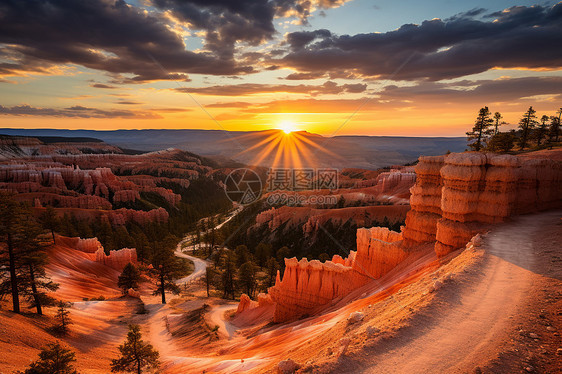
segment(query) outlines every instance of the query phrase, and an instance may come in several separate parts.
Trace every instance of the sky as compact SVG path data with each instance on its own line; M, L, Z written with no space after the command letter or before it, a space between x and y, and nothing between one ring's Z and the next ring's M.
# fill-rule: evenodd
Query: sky
M1 0L0 5L0 127L114 130L119 129L202 129L248 131L270 129L303 130L324 135L462 136L470 129L481 106L502 113L506 129L514 128L527 107L533 106L539 115L553 115L562 105L562 4L554 1L364 0L103 0Z

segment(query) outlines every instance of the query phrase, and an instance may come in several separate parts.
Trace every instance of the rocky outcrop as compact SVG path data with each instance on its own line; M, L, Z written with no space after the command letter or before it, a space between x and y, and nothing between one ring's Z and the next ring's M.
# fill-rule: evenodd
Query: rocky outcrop
M103 252L103 247L97 238L85 238L87 239L80 238L76 238L78 239L75 245L76 249L88 253L96 253L100 248Z
M352 264L352 268L356 271L370 278L377 279L387 273L391 270L408 256L408 251L402 245L402 234L387 229L383 227L375 227L368 229L363 228L357 230L357 246L358 250L355 256L355 259Z
M137 258L136 249L132 248L125 248L118 250L111 250L109 256L105 254L103 247L98 249L95 253L96 257L96 261L112 268L116 270L120 271L129 263L137 264Z
M305 315L311 315L318 307L328 304L334 299L345 295L368 282L370 278L357 272L351 267L329 261L322 263L317 260L308 261L304 258L299 261L295 258L285 259L285 271L282 282L278 274L275 286L271 287L268 292L275 305L274 322L284 322Z
M509 216L562 206L562 162L545 159L528 159L516 156L469 152L471 153L454 153L447 156L421 157L416 169L418 176L415 186L411 190L412 195L410 201L412 209L407 216L404 232L404 243L410 247L426 242L435 242L435 249L438 255L443 256L458 248L462 247L477 233L483 230L486 225L505 221Z
M87 253L92 254L92 260L110 267L116 270L120 271L129 263L137 264L137 256L136 249L132 248L125 248L118 250L112 250L109 255L106 255L104 248L97 238L68 238L67 241L70 241L71 245L78 250Z
M407 213L406 224L401 233L378 227L357 230L357 252L353 252L346 258L335 256L324 264L316 260L285 259L286 270L282 281L278 275L275 286L271 287L268 292L275 307L273 318L274 322L283 322L318 312L332 301L350 293L373 279L377 279L388 273L425 243L433 243L437 256L443 256L471 242L475 247L480 233L491 224L505 221L509 216L562 206L562 162L545 159L536 159L513 156L481 153L461 153L444 156L421 157L415 170L417 174L416 184L411 188L411 210ZM278 209L263 213L259 219L274 226L284 222ZM256 307L248 298L239 307L240 313Z
M414 246L420 243L434 241L437 229L437 222L441 217L441 198L442 180L440 171L444 164L444 156L423 156L419 158L419 162L415 169L417 177L415 185L411 189L410 205L412 209L407 213L406 220L406 225L403 234L405 246Z

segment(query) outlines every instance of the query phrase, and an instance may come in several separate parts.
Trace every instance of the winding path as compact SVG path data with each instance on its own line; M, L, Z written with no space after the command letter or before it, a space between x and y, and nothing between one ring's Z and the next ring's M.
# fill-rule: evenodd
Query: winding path
M478 364L486 362L499 346L510 339L509 332L513 330L512 318L522 311L523 307L533 302L530 292L534 282L538 281L544 272L537 264L535 242L545 228L557 224L562 216L562 210L518 217L514 222L504 224L493 230L486 236L483 246L486 252L481 270L473 274L467 274L466 283L443 286L443 299L427 311L423 317L414 318L412 325L395 338L374 348L369 355L370 368L359 370L355 367L352 372L377 373L458 373L471 372ZM560 243L552 242L552 250L560 251ZM350 372L349 367L339 372Z

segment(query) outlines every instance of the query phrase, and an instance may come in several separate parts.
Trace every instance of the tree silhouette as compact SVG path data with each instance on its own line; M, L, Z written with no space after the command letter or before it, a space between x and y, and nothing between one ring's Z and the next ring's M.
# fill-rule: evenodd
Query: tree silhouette
M540 125L536 128L535 133L535 137L537 141L537 146L540 146L542 139L546 136L548 129L548 124L549 118L547 115L543 115L540 121L541 121Z
M48 262L48 258L45 244L39 239L43 229L32 219L31 213L28 209L24 209L23 212L25 219L25 224L21 224L15 243L19 251L18 261L20 274L21 274L20 289L28 297L31 302L32 306L36 308L37 314L42 315L42 306L55 305L55 299L47 295L45 291L57 291L58 285L50 280L46 275L45 266Z
M238 281L240 286L248 296L252 298L254 295L257 287L256 266L252 261L248 261L241 266L238 271Z
M73 323L70 317L70 313L68 310L72 305L71 303L67 302L61 300L57 305L57 311L55 317L58 321L58 323L55 327L56 331L62 334L66 334L69 329L69 325Z
M500 132L496 134L492 137L488 143L487 148L488 149L494 152L508 152L514 147L515 136L512 130L509 132Z
M221 276L221 284L223 291L223 298L227 298L230 296L233 300L235 296L235 284L236 262L236 254L232 251L227 251L226 255L223 259L223 270Z
M267 281L266 286L267 288L272 287L275 283L277 272L279 269L279 265L275 259L276 258L270 257L272 258L269 258L266 264L267 274L266 283Z
M523 150L527 145L528 139L531 132L538 122L537 123L536 116L536 112L531 106L524 115L521 119L519 123L519 128L521 129L520 146Z
M176 241L174 237L168 236L161 242L161 246L157 249L153 256L152 262L153 268L150 272L157 278L157 288L153 294L156 295L161 295L162 304L166 304L166 291L172 292L174 294L179 294L180 289L174 281L181 276L182 267L179 259L175 256L174 251L176 245Z
M23 372L18 372L15 374L78 374L72 363L76 361L75 354L73 351L65 348L58 342L48 344L39 354L39 359L31 364L30 367Z
M122 273L118 276L118 287L122 289L123 293L126 294L129 289L134 289L134 290L138 289L139 285L141 281L141 274L137 267L133 263L128 263L123 269Z
M495 124L494 127L494 134L497 134L499 131L499 126L500 126L506 123L505 122L501 122L500 124L500 121L503 117L500 112L495 112L494 115Z
M54 208L52 206L48 206L45 211L41 214L38 221L42 224L43 228L50 231L53 239L53 244L56 244L55 231L59 229L60 225L60 221L58 218Z
M487 107L482 107L479 111L477 118L473 127L472 131L465 133L468 137L469 145L470 148L476 151L480 151L483 147L484 138L493 133L493 129L490 128L494 120L491 117L491 113Z
M559 137L561 120L562 111L561 107L557 113L559 117L553 116L549 119L551 120L549 128L549 138L550 142L554 142L553 141L557 142Z
M17 233L18 225L20 224L21 212L21 206L14 200L12 195L0 191L0 235L2 242L6 243L6 249L8 253L8 262L7 266L9 270L10 278L10 284L12 299L12 310L16 313L20 313L18 279L16 265L16 261L17 255L15 245L15 240ZM0 251L4 251L4 247L0 247Z
M147 343L142 340L142 335L140 331L140 326L136 325L129 325L129 329L126 341L118 347L120 353L120 357L111 361L111 372L131 372L141 374L144 368L150 369L159 367L159 352L155 350L151 344Z

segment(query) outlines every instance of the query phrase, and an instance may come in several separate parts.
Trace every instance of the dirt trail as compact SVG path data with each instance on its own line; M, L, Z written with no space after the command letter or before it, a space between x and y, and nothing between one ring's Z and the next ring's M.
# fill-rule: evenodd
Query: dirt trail
M551 269L543 269L536 256L539 238L561 221L562 210L520 217L513 222L499 226L486 236L483 247L486 252L481 268L476 272L468 274L461 284L448 285L439 290L439 301L422 315L413 319L412 325L393 338L367 351L370 366L360 371L366 373L457 373L472 372L476 367L492 360L498 355L498 348L510 340L514 328L514 321L525 308L535 302L532 291L534 283L542 281ZM344 366L340 372L359 372L357 365ZM560 253L560 243L551 241L552 250Z

